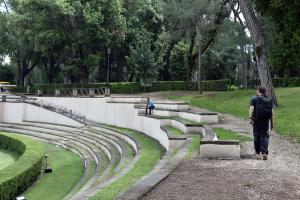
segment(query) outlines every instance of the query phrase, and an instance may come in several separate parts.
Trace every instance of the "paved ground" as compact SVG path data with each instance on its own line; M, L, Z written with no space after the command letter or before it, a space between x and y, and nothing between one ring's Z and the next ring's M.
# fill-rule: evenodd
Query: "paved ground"
M183 200L187 199L190 200L241 199L267 199L269 200L296 199L300 200L300 144L293 144L283 139L275 133L271 133L270 144L269 148L270 152L269 159L265 162L260 157L254 156L252 152L254 152L252 142L243 144L242 160L204 160L196 158L185 161L171 174L142 199L147 200L161 199L162 200ZM246 121L227 115L223 115L221 124L217 126L247 134L251 134L251 128Z

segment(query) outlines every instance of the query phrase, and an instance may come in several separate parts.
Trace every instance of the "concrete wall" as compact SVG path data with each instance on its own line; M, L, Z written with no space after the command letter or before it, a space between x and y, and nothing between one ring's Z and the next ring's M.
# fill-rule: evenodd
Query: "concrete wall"
M1 112L2 116L1 122L12 123L20 123L23 121L25 105L22 103L0 103L2 106Z
M1 119L0 117L0 122L11 123L21 123L24 121L32 121L39 122L52 123L71 126L80 127L84 126L82 124L76 121L62 115L47 110L39 107L28 104L20 103L0 103L1 108L0 113Z
M107 103L106 101L112 99L100 98L78 98L56 97L37 97L38 99L68 108L72 110L77 111L85 115L87 119L93 120L97 122L128 128L142 132L155 139L159 141L161 145L165 147L168 151L169 144L169 140L167 135L160 127L160 120L141 116L138 116L138 109L134 109L134 104L122 103Z

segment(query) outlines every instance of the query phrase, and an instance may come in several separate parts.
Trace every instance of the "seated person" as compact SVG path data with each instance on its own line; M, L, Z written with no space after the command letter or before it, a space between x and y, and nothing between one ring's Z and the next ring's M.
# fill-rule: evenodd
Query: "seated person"
M148 109L149 111L150 116L152 111L155 107L153 101L148 97L147 96L146 110L146 116L148 113Z

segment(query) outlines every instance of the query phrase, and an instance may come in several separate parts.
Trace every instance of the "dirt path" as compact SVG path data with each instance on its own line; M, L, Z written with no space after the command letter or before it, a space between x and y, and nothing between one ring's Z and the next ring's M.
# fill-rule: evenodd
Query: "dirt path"
M142 199L147 200L161 199L162 200L192 200L239 199L264 199L273 200L291 199L300 200L300 144L295 144L287 141L274 133L271 133L269 150L270 150L268 161L263 161L260 157L254 156L252 152L254 152L252 142L244 144L242 155L242 159L238 160L205 160L198 158L191 159L185 161L171 174ZM228 115L222 115L222 122L216 126L246 134L251 134L251 126L244 120Z

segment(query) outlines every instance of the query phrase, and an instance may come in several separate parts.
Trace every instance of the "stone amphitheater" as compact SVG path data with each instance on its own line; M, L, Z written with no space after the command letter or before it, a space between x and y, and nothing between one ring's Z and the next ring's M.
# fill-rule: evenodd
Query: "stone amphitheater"
M68 149L80 156L84 165L84 173L78 182L64 199L80 200L92 198L98 192L126 174L140 158L141 146L135 138L114 127L120 127L134 130L158 141L165 150L165 154L155 166L152 171L144 176L119 194L115 199L137 199L145 195L156 185L168 176L180 163L186 155L193 135L201 136L201 152L199 156L203 158L240 158L240 144L236 141L219 141L210 126L218 123L218 114L209 112L197 112L190 109L188 105L183 102L167 101L160 100L155 102L156 107L152 115L145 115L144 107L147 97L117 96L77 97L52 97L8 95L1 95L0 112L0 131L20 134L29 136L35 139L54 144L62 148ZM168 128L173 127L181 131L184 135L174 135ZM92 164L97 163L95 168Z

